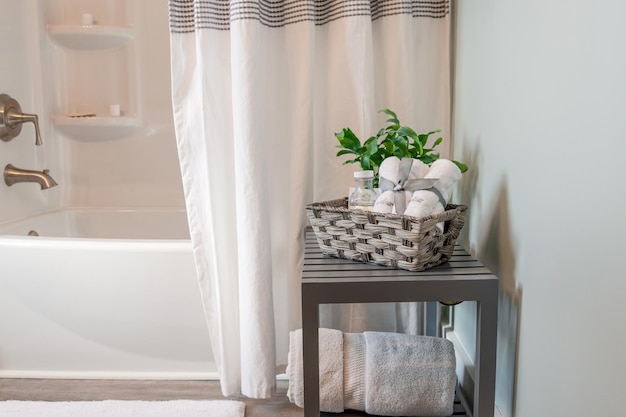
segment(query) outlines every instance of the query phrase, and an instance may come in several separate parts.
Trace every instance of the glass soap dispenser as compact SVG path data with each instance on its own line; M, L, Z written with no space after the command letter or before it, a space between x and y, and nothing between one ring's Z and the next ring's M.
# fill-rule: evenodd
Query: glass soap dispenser
M355 187L349 196L348 209L356 209L368 211L371 211L377 198L377 195L373 188L374 170L366 170L364 171L358 171L354 172Z

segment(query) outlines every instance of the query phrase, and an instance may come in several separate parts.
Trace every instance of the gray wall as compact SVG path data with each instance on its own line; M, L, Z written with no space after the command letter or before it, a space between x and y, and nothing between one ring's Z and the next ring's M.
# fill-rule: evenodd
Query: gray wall
M620 405L626 369L626 331L622 304L626 293L625 232L626 199L623 164L626 147L626 27L623 23L626 3L614 1L531 0L520 2L489 0L457 1L455 101L453 121L455 157L471 165L455 198L471 207L461 242L499 275L502 286L499 329L497 406L505 417L623 415ZM466 302L456 309L454 334L473 357L475 305Z

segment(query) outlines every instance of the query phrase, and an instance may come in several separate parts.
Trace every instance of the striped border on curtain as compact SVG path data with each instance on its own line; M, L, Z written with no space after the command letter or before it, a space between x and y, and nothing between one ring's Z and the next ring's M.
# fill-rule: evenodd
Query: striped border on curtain
M317 25L323 25L335 20L355 16L371 16L372 20L394 15L407 15L417 18L444 18L449 14L449 0L416 1L412 0L255 0L169 0L170 32L175 33L186 33L201 29L230 30L230 22L238 20L256 20L267 27L280 27L304 21L313 21Z

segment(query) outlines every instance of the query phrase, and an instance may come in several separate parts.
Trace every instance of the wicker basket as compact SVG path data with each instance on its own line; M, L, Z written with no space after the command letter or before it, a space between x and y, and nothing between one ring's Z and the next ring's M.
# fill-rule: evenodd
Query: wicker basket
M445 212L421 218L348 209L347 198L306 205L306 212L323 253L334 257L413 271L422 271L446 262L452 255L457 238L464 224L466 206L448 204ZM441 222L445 222L443 233L436 225Z

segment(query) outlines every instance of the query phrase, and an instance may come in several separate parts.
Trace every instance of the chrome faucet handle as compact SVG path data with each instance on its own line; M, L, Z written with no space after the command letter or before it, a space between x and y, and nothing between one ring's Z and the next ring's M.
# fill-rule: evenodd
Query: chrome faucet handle
M35 114L22 113L21 108L18 102L6 94L0 94L0 138L4 141L9 141L18 136L21 131L22 124L26 122L31 122L34 124L36 136L35 143L37 146L42 145L42 141L39 128L38 116Z

